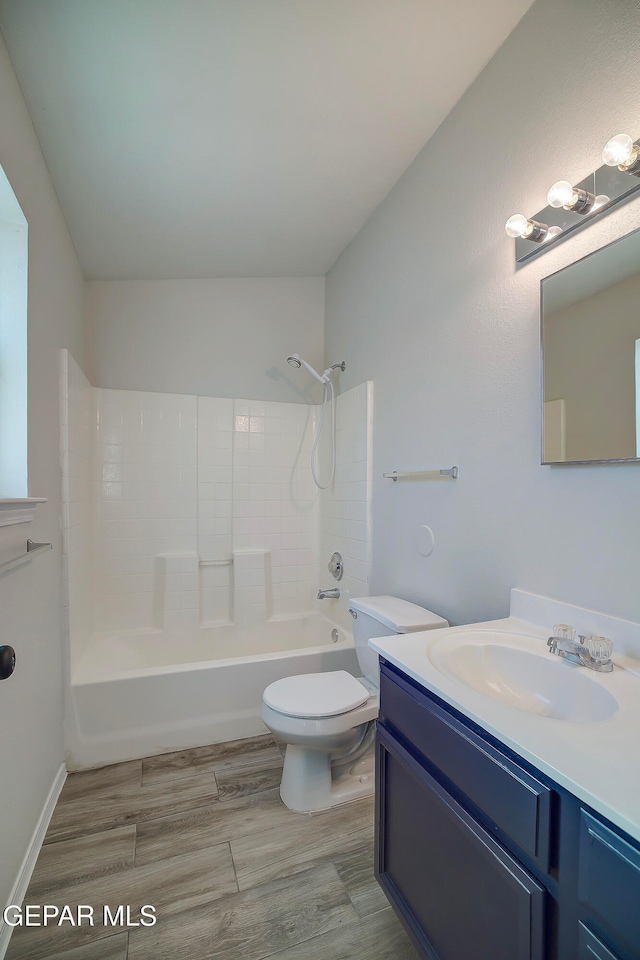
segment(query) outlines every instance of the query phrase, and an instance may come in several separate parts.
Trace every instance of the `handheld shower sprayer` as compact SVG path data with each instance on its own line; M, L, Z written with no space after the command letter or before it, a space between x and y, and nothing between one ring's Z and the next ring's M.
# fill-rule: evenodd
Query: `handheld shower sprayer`
M293 367L300 369L303 365L323 386L324 390L323 403L311 456L311 470L314 482L319 489L327 489L333 481L335 470L336 449L335 432L335 393L331 376L334 370L338 369L345 371L345 361L331 365L321 375L306 361L299 354L295 353L287 358L287 362ZM332 464L330 477L327 484L322 484L318 481L315 466L316 452L322 427L329 391L331 391L332 431Z
M299 369L303 365L317 380L323 384L327 382L328 378L326 375L326 370L322 376L306 361L298 354L296 353L286 359L290 365Z
M306 361L299 355L299 354L295 353L288 357L287 361L291 366L299 369L303 366L320 382L324 384L329 382L332 372L337 369L344 371L346 366L345 361L331 365L321 375Z

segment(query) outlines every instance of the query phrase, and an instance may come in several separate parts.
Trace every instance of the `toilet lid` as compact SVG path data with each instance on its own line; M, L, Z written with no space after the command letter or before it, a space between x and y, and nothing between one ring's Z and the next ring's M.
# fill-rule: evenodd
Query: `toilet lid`
M352 710L366 702L370 692L356 679L344 670L331 672L307 674L287 677L271 683L265 690L263 696L264 702L275 711L292 717L309 718L318 718L335 716Z

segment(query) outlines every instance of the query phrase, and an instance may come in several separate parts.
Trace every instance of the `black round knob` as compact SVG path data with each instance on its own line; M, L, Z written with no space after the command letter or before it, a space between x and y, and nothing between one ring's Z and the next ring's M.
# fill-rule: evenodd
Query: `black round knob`
M14 671L16 663L16 657L14 649L10 646L6 645L0 645L0 681L10 677Z

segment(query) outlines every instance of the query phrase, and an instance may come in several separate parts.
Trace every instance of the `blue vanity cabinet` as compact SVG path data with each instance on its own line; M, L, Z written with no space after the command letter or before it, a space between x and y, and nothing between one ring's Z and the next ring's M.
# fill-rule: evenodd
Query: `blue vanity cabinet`
M580 939L581 947L580 960L590 960L601 957L616 960L637 960L640 956L640 850L638 846L591 812L581 807L579 811L579 861L578 896L581 919Z
M620 960L619 956L610 951L591 931L588 927L581 923L579 925L579 937L578 960Z
M491 744L440 702L433 698L398 671L386 665L381 672L381 702L378 724L417 755L430 772L481 821L500 838L516 846L522 858L528 860L546 875L549 868L551 848L551 812L553 791L548 782L526 770L522 764L509 758L504 751Z
M381 658L379 711L376 746L376 877L425 960L640 960L640 846L466 718Z
M378 736L378 766L383 802L380 876L388 896L399 910L425 957L441 960L484 958L495 960L543 960L545 889L476 821L463 808L399 743L379 729Z

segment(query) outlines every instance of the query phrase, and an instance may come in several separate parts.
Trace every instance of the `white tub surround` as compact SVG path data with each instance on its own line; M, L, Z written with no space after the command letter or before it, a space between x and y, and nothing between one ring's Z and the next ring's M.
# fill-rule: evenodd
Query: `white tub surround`
M200 571L198 554L194 552L182 554L160 554L155 557L154 602L153 625L162 630L190 626L197 628L200 618L199 576Z
M260 717L263 688L272 681L295 674L336 670L358 671L352 636L328 620L312 615L302 618L275 619L259 625L176 630L172 632L153 630L91 637L71 680L67 762L69 770L101 765L204 744L252 736L267 731Z
M514 589L511 593L511 615L507 618L473 625L474 633L486 631L486 642L491 643L491 636L501 635L506 644L552 659L546 643L556 623L571 623L580 633L605 635L614 641L613 673L599 673L561 661L554 663L560 671L578 671L613 696L618 701L618 710L610 719L592 722L576 722L533 714L496 701L438 670L429 657L435 645L443 642L444 630L371 640L370 644L379 654L466 716L634 838L640 840L640 768L636 762L640 724L640 624ZM453 643L470 627L458 626L445 631L449 642Z
M334 587L336 583L327 571L327 564L333 552L337 551L342 555L344 572L339 585L341 595L339 601L324 601L325 606L331 604L331 615L350 630L349 601L351 597L369 596L371 589L372 541L372 448L374 391L372 382L367 381L337 397L336 432L336 471L334 485L320 495L320 555L319 574L322 587Z
M233 606L235 622L243 626L249 626L266 622L273 614L273 594L271 578L271 552L263 549L246 549L233 551Z
M259 715L263 688L281 675L356 668L347 609L349 596L368 594L370 564L371 384L360 385L337 399L338 459L334 487L320 493L313 484L309 466L318 408L310 404L94 389L65 350L61 366L64 566L70 655L66 739L70 769L251 735L264 731ZM318 602L317 589L328 585L327 561L337 548L344 554L345 568L340 600ZM330 634L335 624L343 640L334 645ZM317 623L334 623L317 636Z
M63 348L60 359L60 434L62 477L61 485L63 586L62 592L65 638L65 679L67 687L70 681L70 664L77 662L94 628L94 569L97 550L96 525L93 509L92 478L97 414L95 392L79 366L68 351Z
M334 487L320 494L314 487L309 466L318 408L311 404L147 393L93 388L66 351L62 351L61 392L65 584L68 595L72 669L90 635L162 627L167 619L207 625L235 620L251 623L277 616L301 616L320 607L316 600L318 586L326 586L326 564L335 549L345 556L345 575L340 587L345 599L331 605L330 616L348 626L347 596L369 593L371 539L370 505L372 384L363 384L337 397L337 466Z

